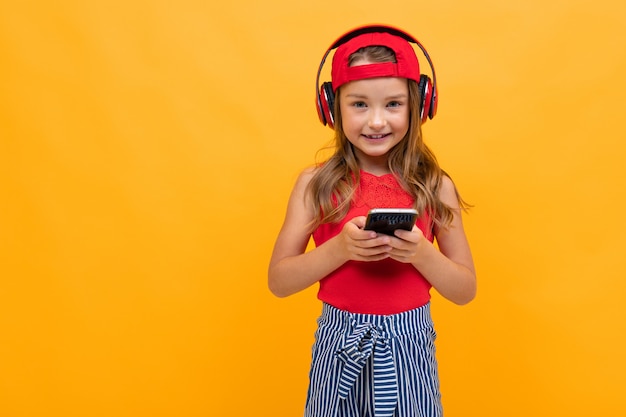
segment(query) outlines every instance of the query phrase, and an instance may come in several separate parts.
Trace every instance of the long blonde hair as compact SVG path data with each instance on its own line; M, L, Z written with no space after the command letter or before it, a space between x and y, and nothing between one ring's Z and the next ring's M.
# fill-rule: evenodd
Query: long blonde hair
M435 156L422 140L420 105L421 99L418 84L415 80L408 80L410 116L409 128L405 137L388 153L388 167L399 183L415 200L415 207L419 213L428 213L436 225L443 226L449 225L453 218L453 211L437 197L443 176L448 176L440 167ZM307 197L312 199L314 210L314 219L311 225L311 231L324 223L338 222L346 215L360 180L360 168L352 145L343 132L340 105L339 90L335 95L334 109L335 123L334 153L325 161L319 164L307 188ZM383 46L369 46L356 51L350 58L349 66L362 59L371 62L395 62L395 55L391 49ZM467 204L457 194L462 208L467 208Z

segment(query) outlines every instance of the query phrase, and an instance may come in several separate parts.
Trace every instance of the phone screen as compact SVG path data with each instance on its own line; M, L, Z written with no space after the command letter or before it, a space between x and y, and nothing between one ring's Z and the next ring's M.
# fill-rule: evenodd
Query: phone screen
M395 230L400 229L411 231L417 219L417 211L413 209L399 208L388 208L382 209L373 209L369 211L364 229L376 231L378 233L393 235Z

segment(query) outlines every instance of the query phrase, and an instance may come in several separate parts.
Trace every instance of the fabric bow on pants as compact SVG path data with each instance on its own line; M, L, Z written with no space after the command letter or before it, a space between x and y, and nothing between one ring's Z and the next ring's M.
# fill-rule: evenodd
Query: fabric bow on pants
M380 315L352 313L324 304L315 336L316 340L313 347L309 386L304 417L442 417L442 410L434 342L436 337L430 314L430 305L425 305L416 309L392 315Z
M338 391L340 399L346 399L351 389L366 363L373 356L373 372L375 417L391 417L398 401L398 387L396 373L389 341L385 331L381 326L375 326L368 323L355 325L353 334L348 336L345 347L337 352L338 357L344 364L339 383Z

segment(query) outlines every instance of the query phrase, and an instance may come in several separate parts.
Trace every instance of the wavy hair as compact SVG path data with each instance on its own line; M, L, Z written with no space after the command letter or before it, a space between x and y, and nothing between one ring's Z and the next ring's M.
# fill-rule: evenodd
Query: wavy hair
M428 213L435 224L439 226L448 226L453 218L453 211L437 197L443 176L448 176L440 167L434 154L424 142L422 137L420 107L421 99L418 84L415 80L408 80L410 122L408 132L403 139L388 152L388 167L399 183L413 198L415 202L414 207L421 213ZM324 162L317 164L317 168L307 188L306 196L312 200L314 209L314 219L310 226L313 231L321 224L340 221L347 213L360 180L360 167L352 145L343 132L339 92L337 90L334 106L335 124L334 153ZM376 62L396 62L395 55L391 49L383 46L368 46L358 50L350 57L349 66L359 61ZM469 207L456 192L462 209Z

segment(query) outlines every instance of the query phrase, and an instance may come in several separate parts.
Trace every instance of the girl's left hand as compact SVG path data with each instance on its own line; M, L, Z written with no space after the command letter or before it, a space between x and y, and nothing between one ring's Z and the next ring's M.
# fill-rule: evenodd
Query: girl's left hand
M388 252L389 257L397 261L404 263L412 263L417 257L422 246L425 242L430 243L425 238L422 231L415 225L411 231L403 230L395 230L395 236L390 239L389 245L392 248Z

